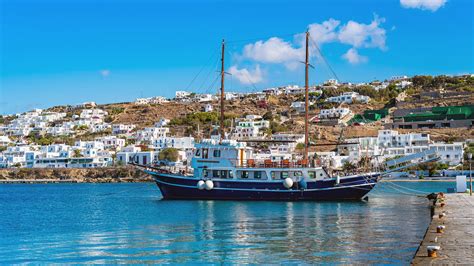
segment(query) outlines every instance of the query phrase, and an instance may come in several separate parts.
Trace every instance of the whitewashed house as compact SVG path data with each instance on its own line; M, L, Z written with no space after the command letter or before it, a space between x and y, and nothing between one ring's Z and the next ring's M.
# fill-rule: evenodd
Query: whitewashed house
M151 144L152 144L153 148L158 149L170 148L174 148L182 150L193 149L194 147L194 138L192 137L159 137L161 138L154 139Z
M209 103L205 105L204 108L204 112L211 112L213 111L213 107L211 103L210 105Z
M339 119L347 116L351 114L352 112L350 109L346 108L332 108L330 109L321 109L321 110L318 116L321 119Z
M103 143L104 144L104 148L108 150L114 150L121 149L125 146L126 140L121 138L119 138L116 136L103 136L105 137L100 137L95 139L95 140Z
M105 118L108 114L107 112L101 109L83 109L79 117L82 119L95 121Z
M237 124L232 134L232 138L237 139L246 139L263 137L264 135L261 130L270 127L270 122L266 120L263 120L261 116L251 115L247 115L246 118L242 119L236 121Z
M165 118L161 118L161 119L153 125L156 127L164 127L168 125L170 121L170 120Z
M343 103L350 104L355 103L353 102L367 103L369 102L370 98L369 96L360 95L359 93L355 92L346 92L341 95L327 98L326 101L327 102L339 103L339 104Z
M138 142L142 142L146 141L150 143L155 139L163 137L166 137L169 132L169 128L165 127L148 127L138 131L135 134L135 138Z
M11 141L8 136L0 136L0 146L6 146L10 144L11 142Z
M136 125L130 124L113 124L112 127L112 134L117 134L115 135L124 134L128 134L132 132L136 127Z

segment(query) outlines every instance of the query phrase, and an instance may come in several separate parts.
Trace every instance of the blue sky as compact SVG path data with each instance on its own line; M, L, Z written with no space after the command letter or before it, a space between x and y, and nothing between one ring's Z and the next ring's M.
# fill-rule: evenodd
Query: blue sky
M233 74L227 77L227 89L235 91L251 91L277 85L292 84L303 84L302 51L300 34L309 29L312 39L311 45L312 61L315 66L310 75L311 83L320 82L334 76L318 54L313 43L317 43L326 59L340 80L356 82L384 79L394 75L474 73L473 30L473 0L371 0L351 1L347 0L307 1L136 1L96 1L82 0L44 1L0 0L0 61L0 114L21 112L34 108L42 108L62 104L75 104L87 101L102 103L129 101L136 98L160 95L172 97L177 89L213 93L218 90L217 71L221 38L227 39L226 68Z

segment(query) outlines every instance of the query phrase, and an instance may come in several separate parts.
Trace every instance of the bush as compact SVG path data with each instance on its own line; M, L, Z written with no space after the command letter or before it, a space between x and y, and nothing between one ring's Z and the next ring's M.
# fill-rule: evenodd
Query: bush
M179 154L177 149L173 148L166 148L161 151L160 152L158 156L159 160L164 161L176 162L178 160Z

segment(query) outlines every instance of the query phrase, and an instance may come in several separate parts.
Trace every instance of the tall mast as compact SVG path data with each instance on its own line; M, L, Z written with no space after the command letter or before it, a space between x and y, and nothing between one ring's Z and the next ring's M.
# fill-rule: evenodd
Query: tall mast
M304 159L307 163L308 162L309 142L309 127L308 123L309 117L309 87L308 80L309 74L308 76L309 60L309 31L307 31L306 34L306 46L305 67L305 140Z
M225 138L224 119L224 84L225 70L224 66L225 46L225 41L223 38L222 43L221 54L222 52L221 59L221 83L220 102L221 106L220 111L220 125L221 141Z

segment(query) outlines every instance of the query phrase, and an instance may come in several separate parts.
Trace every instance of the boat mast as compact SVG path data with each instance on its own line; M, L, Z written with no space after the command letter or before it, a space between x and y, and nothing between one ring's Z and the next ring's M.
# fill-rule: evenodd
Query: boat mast
M225 138L224 119L224 84L225 70L224 66L225 46L225 41L223 38L222 42L221 55L221 83L220 102L221 106L220 111L220 125L221 141Z
M309 57L309 31L307 31L306 34L306 42L305 69L305 140L304 159L307 163L308 162L309 142L309 127L308 123L309 117L309 88L308 79Z

